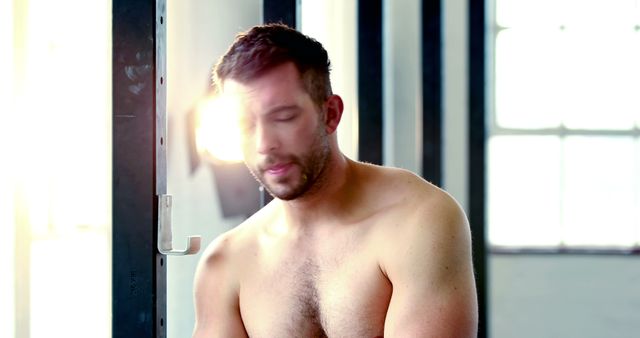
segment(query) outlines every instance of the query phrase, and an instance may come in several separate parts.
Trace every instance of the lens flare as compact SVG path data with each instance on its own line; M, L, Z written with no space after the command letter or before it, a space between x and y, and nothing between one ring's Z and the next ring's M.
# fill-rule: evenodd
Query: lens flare
M223 95L211 96L204 99L198 104L196 113L197 115L195 135L198 152L206 158L210 158L214 161L226 163L234 163L243 161L243 156L241 146L241 136L238 115L238 107L236 102L233 98Z

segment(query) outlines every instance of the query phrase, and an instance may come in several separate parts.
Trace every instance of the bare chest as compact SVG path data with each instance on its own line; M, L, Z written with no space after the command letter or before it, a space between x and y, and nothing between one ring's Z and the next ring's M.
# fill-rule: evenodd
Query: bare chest
M274 252L267 256L259 257L250 271L241 281L240 304L242 319L248 334L253 337L374 337L383 335L385 318L391 295L391 285L380 271L374 255L366 250L366 246L360 246L355 248L335 250L320 257L303 253L296 255L291 252L282 253Z

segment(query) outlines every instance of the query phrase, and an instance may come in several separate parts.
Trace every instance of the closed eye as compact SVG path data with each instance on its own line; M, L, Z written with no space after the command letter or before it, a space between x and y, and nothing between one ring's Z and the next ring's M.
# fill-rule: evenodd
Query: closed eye
M288 122L294 120L298 116L300 112L300 108L296 105L282 105L284 106L279 106L272 109L267 113L271 121L278 122Z
M278 122L286 122L294 120L296 116L294 115L290 116L279 117L275 118L275 121Z

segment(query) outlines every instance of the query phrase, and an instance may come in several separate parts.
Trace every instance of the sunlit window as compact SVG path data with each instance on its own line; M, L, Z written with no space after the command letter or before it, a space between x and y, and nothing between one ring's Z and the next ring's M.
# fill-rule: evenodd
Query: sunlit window
M0 267L2 268L0 280L0 337L15 337L15 329L14 325L16 321L15 310L15 231L13 213L13 184L14 174L11 165L7 165L9 159L13 159L12 148L8 146L10 139L7 137L14 119L12 115L13 97L13 87L12 83L13 73L13 53L7 52L0 52L0 101L2 108L0 112L0 156L2 163L0 167ZM13 46L13 7L10 1L0 1L0 50L5 51L12 49L8 47Z
M78 0L11 0L0 2L0 97L2 119L1 125L0 206L1 270L0 297L0 336L22 338L68 337L111 337L111 252L110 248L111 208L111 2L107 0L92 1Z
M564 0L495 0L493 9L492 74L493 83L488 123L488 224L489 242L494 248L505 247L583 248L632 249L640 243L640 0L598 0L586 1Z

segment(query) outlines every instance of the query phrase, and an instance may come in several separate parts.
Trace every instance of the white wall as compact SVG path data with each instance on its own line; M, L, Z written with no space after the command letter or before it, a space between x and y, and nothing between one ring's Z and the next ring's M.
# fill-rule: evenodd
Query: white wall
M640 260L635 256L626 256L522 255L491 256L489 261L490 291L488 297L490 306L489 319L490 338L531 338L564 337L597 338L609 337L624 338L640 337Z

